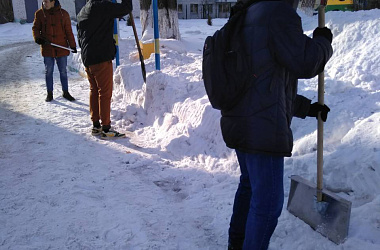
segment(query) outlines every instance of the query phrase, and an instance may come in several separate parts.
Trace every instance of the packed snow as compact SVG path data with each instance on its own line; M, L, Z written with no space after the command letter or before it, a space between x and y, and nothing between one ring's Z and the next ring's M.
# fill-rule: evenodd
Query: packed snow
M214 19L212 27L199 20L179 20L181 41L160 39L161 70L155 70L154 54L145 61L147 81L143 81L132 29L123 21L119 22L120 36L119 42L121 65L115 68L112 107L112 125L116 129L127 133L127 138L111 141L104 141L90 135L91 124L88 105L89 84L85 77L79 54L69 57L69 90L78 101L68 102L61 95L59 76L55 67L54 102L44 103L46 92L43 61L37 45L33 43L31 24L6 23L0 26L0 249L137 249L204 249L215 250L227 248L229 218L232 212L233 199L239 180L239 169L234 151L226 147L221 136L219 124L220 113L211 107L204 90L201 67L203 41L225 23L227 19ZM285 205L268 249L275 250L336 250L380 250L380 10L352 12L326 12L326 25L332 29L334 54L325 69L325 102L331 109L325 126L324 159L324 186L352 203L352 208L348 238L342 245L336 245L288 212ZM296 174L316 183L316 139L317 123L315 118L293 119L292 125L295 143L292 157L285 159L285 197L287 201L290 185L289 176ZM299 81L299 93L317 102L317 78ZM305 33L310 36L317 24L317 16L307 16L300 12ZM136 19L137 31L141 34L141 23Z

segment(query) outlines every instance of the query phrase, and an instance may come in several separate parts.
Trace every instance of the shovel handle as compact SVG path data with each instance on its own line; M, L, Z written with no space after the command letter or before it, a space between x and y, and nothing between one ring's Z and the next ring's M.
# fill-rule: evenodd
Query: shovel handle
M134 19L132 12L130 12L129 15L131 22L135 39L139 55L139 57L141 65L142 74L144 82L146 82L146 72L144 60L140 45L137 33L135 24Z
M318 115L317 139L317 201L320 202L323 200L322 194L323 184L323 137L324 125L319 112ZM320 105L324 105L324 70L318 76L318 102ZM325 5L326 3L322 0L320 5L318 9L318 27L322 28L325 27Z
M70 48L65 47L54 43L49 42L50 45L60 48L67 50L71 52L72 52L74 51Z

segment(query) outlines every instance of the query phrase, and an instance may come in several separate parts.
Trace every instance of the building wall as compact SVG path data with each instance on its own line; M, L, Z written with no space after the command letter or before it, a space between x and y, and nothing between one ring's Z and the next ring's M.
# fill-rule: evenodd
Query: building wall
M132 15L133 13L134 18L139 18L140 16L140 1L138 0L132 0L133 8Z
M18 22L22 19L26 19L26 15L25 0L12 0L12 1L14 16L15 21Z
M225 18L229 16L229 8L237 2L237 0L177 0L178 12L178 19L197 19L202 18L207 19L207 11L206 9L208 5L211 5L210 12L209 14L211 18ZM193 6L197 4L197 7ZM182 12L181 10L180 6L182 8Z
M12 4L13 8L15 22L20 22L21 20L25 20L27 16L26 11L25 5L25 1L29 1L27 0L12 0ZM59 0L60 3L63 9L65 9L69 14L71 18L71 19L75 20L76 19L76 15L75 0ZM141 17L140 16L140 7L139 0L132 0L133 4L133 14L135 18ZM41 8L42 4L42 0L38 0L38 8ZM117 0L117 2L121 2L121 0Z
M223 18L228 17L229 11L224 12L220 12L220 5L225 4L229 5L233 5L238 0L177 0L177 6L182 4L182 12L178 11L178 19L192 19L207 18L207 11L203 9L205 5L212 5L212 10L210 14L211 18ZM18 22L22 20L26 19L25 1L29 0L12 0L15 21ZM59 0L63 9L64 9L69 13L70 17L74 20L76 19L76 15L75 0ZM140 0L132 0L133 6L133 14L135 18L140 18ZM40 8L42 4L42 0L38 0L38 8ZM197 5L197 11L194 11L194 5ZM117 2L121 2L121 0L117 0Z
M62 8L66 10L69 14L72 19L76 17L75 4L75 0L59 0L60 3ZM42 0L37 0L41 3L42 3ZM41 5L42 4L38 5L41 6Z

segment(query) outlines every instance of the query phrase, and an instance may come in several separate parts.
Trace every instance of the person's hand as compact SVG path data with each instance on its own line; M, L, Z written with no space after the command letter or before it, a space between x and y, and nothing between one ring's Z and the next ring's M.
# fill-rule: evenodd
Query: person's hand
M47 42L45 39L41 38L36 38L35 41L37 44L42 45L46 44Z
M332 33L330 29L326 27L320 28L319 27L317 28L313 31L313 38L318 36L322 36L326 38L330 43L331 45L333 37Z
M326 105L322 105L316 102L312 104L311 103L307 116L312 117L316 117L318 120L318 112L321 112L321 119L325 122L326 122L328 113L330 110L330 108Z
M76 47L71 47L71 52L73 53L77 53L77 51Z
M122 4L127 5L125 6L129 9L130 13L133 9L132 0L122 0Z

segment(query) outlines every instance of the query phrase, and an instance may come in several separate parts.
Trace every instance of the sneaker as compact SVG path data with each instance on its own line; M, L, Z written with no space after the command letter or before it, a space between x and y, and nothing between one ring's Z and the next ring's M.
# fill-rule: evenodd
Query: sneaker
M95 125L92 129L91 133L94 137L95 136L101 135L102 131L102 127L95 127Z
M53 99L53 92L48 91L47 96L45 100L47 102L51 102Z
M71 96L69 92L68 91L64 91L62 96L66 99L70 101L75 101L75 98Z
M107 140L109 139L116 138L122 138L126 137L126 135L110 129L108 132L102 131L101 133L101 137L99 138Z

